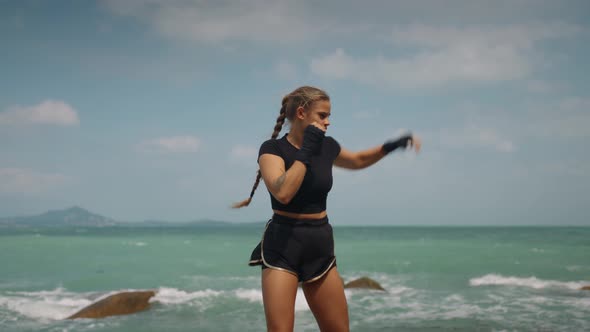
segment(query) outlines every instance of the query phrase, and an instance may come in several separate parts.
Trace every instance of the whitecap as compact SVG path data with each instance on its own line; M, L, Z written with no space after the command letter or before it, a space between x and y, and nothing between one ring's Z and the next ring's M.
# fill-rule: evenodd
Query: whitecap
M469 279L469 284L473 286L500 285L505 286L513 286L528 287L536 289L552 288L554 287L561 288L565 288L573 290L577 290L585 285L590 284L590 282L576 281L565 282L561 281L539 279L535 276L529 277L524 277L504 276L496 274L488 274L481 277Z
M571 272L577 272L588 269L589 268L583 267L585 266L575 265L569 265L571 266L566 266L566 269Z
M62 287L58 287L52 290L30 291L9 291L0 296L0 307L2 307L26 317L42 321L53 320L60 320L68 317L89 305L120 292L125 292L140 291L136 289L123 289L112 291L106 293L100 292L81 292L83 293L70 292Z
M261 303L263 302L262 291L261 289L238 289L234 291L234 295L238 298L246 300L250 302L256 302ZM306 299L302 289L298 288L295 301L295 311L297 312L302 311L306 311L310 310L309 306Z
M0 295L0 306L23 316L40 320L57 320L66 318L77 310L88 305L92 302L86 298L87 294L67 292L64 288L60 287L49 291L27 292L8 292L4 295Z
M188 303L198 299L220 296L223 292L209 289L201 290L190 292L185 291L174 288L160 287L157 291L155 296L150 299L150 302L159 302L165 304L177 304Z
M124 245L134 246L143 247L141 246L146 246L147 244L146 242L138 241L134 242L123 242Z

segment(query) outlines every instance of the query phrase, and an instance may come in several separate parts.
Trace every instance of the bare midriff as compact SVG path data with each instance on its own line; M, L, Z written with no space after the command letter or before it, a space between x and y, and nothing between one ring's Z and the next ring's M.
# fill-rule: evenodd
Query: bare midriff
M297 213L289 212L278 210L273 210L273 212L279 215L280 215L292 218L301 219L321 219L327 216L327 213L325 209L324 211L317 213L310 213L312 214L304 213Z

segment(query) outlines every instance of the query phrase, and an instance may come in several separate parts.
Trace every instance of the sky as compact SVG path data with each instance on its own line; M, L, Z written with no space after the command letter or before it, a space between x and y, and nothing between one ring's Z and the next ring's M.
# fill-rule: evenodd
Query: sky
M267 220L272 214L268 192L262 183L249 207L233 210L230 205L248 197L257 171L256 158L260 144L271 136L283 96L303 84L321 87L332 97L331 125L327 133L352 152L370 148L410 131L423 141L422 152L396 151L367 169L352 171L334 168L334 184L328 199L328 215L333 225L590 225L590 62L590 1L519 0L307 1L165 1L161 0L65 1L0 1L0 217L32 215L76 205L120 221L164 220L181 221L204 219L244 222Z

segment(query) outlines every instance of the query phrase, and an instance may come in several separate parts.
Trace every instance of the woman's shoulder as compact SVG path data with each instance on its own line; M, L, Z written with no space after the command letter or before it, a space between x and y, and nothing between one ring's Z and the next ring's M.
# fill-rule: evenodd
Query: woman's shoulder
M272 138L264 141L260 146L262 149L262 147L266 147L270 148L271 147L275 147L277 148L281 146L281 142L282 138L278 138L274 139Z
M326 136L324 140L325 140L325 142L331 146L335 147L339 147L340 145L338 141L334 138L331 136Z
M326 136L324 140L326 145L327 145L328 150L331 151L331 154L334 158L338 156L341 150L341 147L338 141L331 136Z
M272 139L272 138L263 142L260 147L258 156L259 156L266 153L282 156L281 141L281 139Z
M334 137L330 136L326 136L325 139L329 144L338 144L338 142Z

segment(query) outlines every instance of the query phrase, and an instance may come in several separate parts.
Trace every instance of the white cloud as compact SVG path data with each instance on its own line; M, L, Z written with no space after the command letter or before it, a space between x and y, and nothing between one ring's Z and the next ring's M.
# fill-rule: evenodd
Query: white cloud
M347 79L378 86L394 88L398 87L413 88L440 86L447 82L460 81L488 81L509 80L522 78L529 74L531 66L526 59L512 49L504 47L488 47L483 45L479 47L471 47L459 46L433 52L424 52L409 58L390 59L380 56L356 59L346 54L343 49L338 49L333 53L313 59L310 66L312 72L319 76L335 79Z
M164 137L145 141L140 144L140 149L144 151L151 152L160 152L183 153L190 153L198 151L201 145L201 141L197 138L193 136L173 136L171 137Z
M20 193L30 194L39 193L48 190L53 187L66 183L70 179L66 176L58 173L52 174L46 174L37 172L29 169L11 168L0 168L0 193L9 193L7 194Z
M232 148L232 149L230 153L231 158L234 159L242 159L255 160L256 157L258 152L258 149L252 146L237 145Z
M391 33L391 22L402 24L420 21L442 24L475 23L479 24L500 22L505 23L529 21L541 16L545 22L585 10L587 6L584 0L576 0L566 5L559 2L547 0L497 0L492 3L488 0L450 0L446 1L426 0L391 0L387 1L373 0L367 2L351 1L269 0L233 1L225 0L214 1L182 0L170 1L162 0L105 0L100 2L107 10L116 15L132 17L145 22L156 31L167 37L204 42L217 42L231 40L286 42L314 40L325 41L335 36L361 38L372 40L379 36Z
M443 147L452 148L491 148L497 151L507 153L515 151L516 147L514 143L496 130L491 128L486 128L473 125L468 125L460 129L443 129L437 134L438 140Z
M10 108L6 111L0 113L0 124L11 125L36 124L46 124L67 126L78 125L79 123L79 118L76 110L66 103L62 101L54 100L46 100L37 105L26 107L15 106Z
M535 43L542 40L570 36L580 31L579 27L557 23L550 25L514 25L505 27L491 26L478 26L461 28L416 24L394 27L392 35L392 42L398 51L411 52L408 56L387 57L382 55L359 57L352 56L340 48L329 54L322 55L311 60L310 67L312 73L326 78L339 79L347 79L378 86L414 88L439 86L449 82L465 82L496 81L522 79L530 75L538 61L533 52Z
M546 39L553 39L567 36L571 36L581 31L580 27L559 22L555 22L550 24L546 23L540 24L518 24L502 26L488 25L469 26L461 27L438 26L421 24L412 24L404 26L397 26L393 28L392 36L394 44L423 46L436 48L439 47L446 47L454 45L475 45L479 44L492 45L509 45L520 48L529 48L533 46L535 42Z
M104 2L109 10L118 15L136 17L146 21L153 26L156 31L167 37L200 42L218 42L231 40L267 41L284 43L289 41L305 39L317 32L318 26L305 23L305 13L300 5L294 2L261 0L230 2L211 2L213 3L182 1L126 1L114 0Z
M169 1L163 0L105 0L101 2L109 9L109 10L118 15L125 16L136 16L145 15L150 9L156 8L163 5Z

